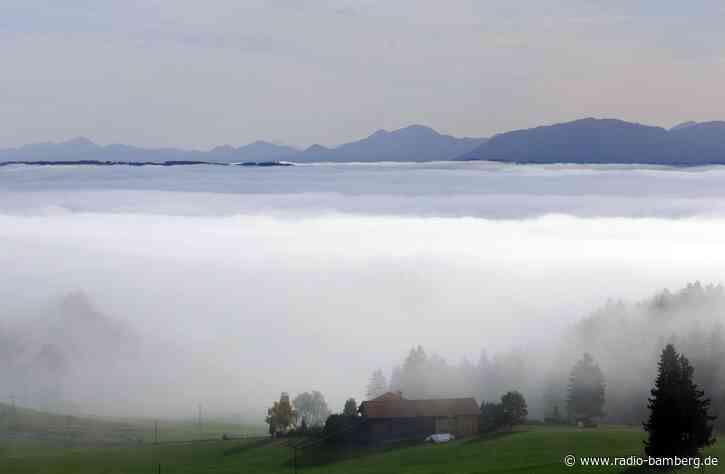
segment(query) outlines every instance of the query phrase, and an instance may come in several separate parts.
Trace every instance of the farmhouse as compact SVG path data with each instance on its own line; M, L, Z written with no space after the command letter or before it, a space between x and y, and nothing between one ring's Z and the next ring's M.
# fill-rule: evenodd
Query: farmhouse
M476 401L472 398L413 400L403 398L401 394L389 392L375 399L367 401L361 403L359 411L363 419L364 435L371 442L407 439L422 439L429 435L437 433L450 433L458 437L472 436L479 432L479 418L480 412Z

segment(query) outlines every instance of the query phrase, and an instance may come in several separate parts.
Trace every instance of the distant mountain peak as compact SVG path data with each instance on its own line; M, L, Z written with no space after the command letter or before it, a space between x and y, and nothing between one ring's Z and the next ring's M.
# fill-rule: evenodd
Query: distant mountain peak
M434 134L438 135L440 133L431 127L419 124L413 124L402 128L397 131L400 132L408 132L425 133Z
M96 146L96 144L91 140L85 137L76 137L61 143L65 145L76 146Z
M441 134L430 127L414 124L391 131L380 129L363 139L342 144L333 148L328 148L318 145L314 145L302 152L299 158L302 161L365 162L390 161L405 162L417 162L447 160L454 158L470 151L486 139L458 138L448 135Z
M308 147L305 151L306 153L323 152L330 151L330 148L328 148L319 144L315 144Z
M226 154L233 153L237 150L233 146L226 144L214 147L211 151L211 153L224 153Z
M60 310L64 312L68 315L77 319L97 319L100 315L91 301L85 292L78 290L70 293L61 298L59 305Z
M508 132L496 135L472 151L458 158L465 160L484 160L523 163L647 163L677 165L699 165L725 162L725 125L700 123L683 124L669 131L661 127L614 119L585 118L564 123Z
M241 149L250 148L271 148L283 150L296 151L293 147L264 140L256 140L239 148Z
M672 131L679 130L687 128L698 125L698 123L694 121L687 121L678 124L674 126L670 129Z
M574 125L601 125L614 124L636 126L641 124L633 122L629 122L619 119L615 118L589 117L583 118L557 124L558 125L563 125L567 126ZM545 124L543 127L547 127Z
M380 129L376 131L363 140L375 140L380 139L387 140L402 136L412 138L416 137L441 136L438 132L432 128L422 125L415 124L391 131Z

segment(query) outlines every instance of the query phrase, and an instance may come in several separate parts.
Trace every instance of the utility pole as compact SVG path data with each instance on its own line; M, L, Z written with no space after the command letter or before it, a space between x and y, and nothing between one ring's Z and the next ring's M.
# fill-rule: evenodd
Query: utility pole
M159 427L158 424L159 424L158 420L155 420L154 433L154 444L158 444Z
M199 439L202 439L202 406L200 402L198 405L198 425Z
M20 427L18 426L20 425L16 407L16 399L15 395L11 395L10 398L11 403L10 416L10 428L19 431Z

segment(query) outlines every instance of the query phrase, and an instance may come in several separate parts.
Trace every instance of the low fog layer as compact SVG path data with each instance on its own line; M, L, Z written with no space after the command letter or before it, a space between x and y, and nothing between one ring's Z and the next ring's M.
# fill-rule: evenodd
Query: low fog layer
M290 214L294 216L334 212L420 216L483 217L497 219L527 218L556 213L587 217L684 217L698 215L725 216L725 189L721 184L725 176L725 166L682 169L652 166L642 167L627 165L519 165L479 162L475 163L373 164L315 164L281 168L267 168L192 166L170 168L144 167L35 167L19 165L0 169L0 213L29 214L73 212L117 212L185 215Z
M0 334L30 349L8 369L13 374L0 397L60 405L66 410L104 414L159 416L192 416L198 402L217 414L243 413L261 423L265 408L282 392L322 391L334 411L340 410L347 397L362 399L371 371L382 368L387 375L416 344L456 365L464 357L477 362L483 349L491 356L523 350L539 354L533 374L564 365L567 371L583 349L572 341L559 351L576 324L612 297L635 303L665 288L676 290L693 280L721 283L725 262L720 246L725 237L725 191L715 185L725 172L719 168L686 171L595 167L526 167L455 165L314 166L271 170L218 171L213 169L45 168L11 167L0 171L0 263L6 277L1 289ZM547 401L532 392L534 375L518 387L530 394L534 414L544 414ZM49 369L42 381L21 376L24 363ZM654 342L669 335L644 328L637 334ZM600 351L603 370L612 366L605 351Z

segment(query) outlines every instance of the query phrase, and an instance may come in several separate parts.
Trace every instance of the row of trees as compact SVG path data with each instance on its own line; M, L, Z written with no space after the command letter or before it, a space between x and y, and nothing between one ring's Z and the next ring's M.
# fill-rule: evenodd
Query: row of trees
M697 370L693 379L712 399L711 412L719 416L715 426L721 431L725 428L725 404L725 327L721 312L725 306L725 288L694 282L675 292L665 290L640 303L626 304L620 301L610 301L544 347L531 346L525 351L514 351L488 356L484 351L476 362L465 358L455 363L451 363L419 346L412 348L390 373L375 371L367 384L366 397L373 398L387 391L401 391L406 398L437 398L470 396L479 400L496 400L507 391L518 390L526 396L530 411L536 418L587 423L596 418L605 418L608 423L641 424L648 415L646 399L649 393L653 367L666 344L671 343L682 349ZM606 386L601 369L591 356L573 369L571 365L584 352L594 353L607 374ZM572 391L574 379L578 379L578 390ZM589 396L588 391L592 391L599 396ZM606 413L604 398L606 387Z
M694 381L694 368L685 356L678 353L673 344L668 344L662 352L658 366L658 374L648 402L649 417L643 426L649 437L645 444L646 456L659 457L681 456L686 457L697 456L702 448L713 443L713 421L717 418L710 414L710 401ZM298 395L291 404L286 392L268 411L267 421L272 435L287 433L301 418L303 435L310 426L318 428L324 438L333 443L353 441L361 421L357 413L357 402L353 399L348 399L341 414L331 414L321 393L315 391ZM603 373L590 354L585 354L571 369L568 390L567 407L570 421L588 424L595 418L604 416L604 410L606 386ZM481 403L480 432L488 432L511 427L524 422L529 414L525 397L519 391L507 391L501 398L499 403L485 402ZM379 383L382 373L376 370L368 388L376 388L377 391L368 390L368 397L380 395L384 385Z
M678 353L673 344L668 344L662 351L658 365L658 374L648 402L649 418L642 426L648 434L648 439L645 443L645 455L656 458L685 457L698 457L701 449L714 443L713 423L717 417L710 414L711 402L694 381L694 369L687 357ZM594 418L604 416L605 384L602 372L589 353L576 363L571 373L567 403L570 416L577 422L589 424ZM481 407L481 431L485 432L513 426L524 421L527 414L526 402L520 393L514 391L506 393L498 404L484 402Z
M302 432L311 427L321 427L330 414L328 407L323 394L318 391L300 393L291 402L288 394L284 392L280 395L280 400L274 402L267 412L266 422L269 426L269 433L274 436L286 434L297 427L299 421Z
M652 371L666 345L671 343L685 354L696 369L692 379L712 398L711 412L719 417L715 424L717 429L725 431L725 325L722 316L725 305L725 289L719 285L704 285L694 282L677 291L664 290L645 300L632 304L615 301L609 301L575 326L559 343L561 354L554 361L554 370L548 369L545 383L551 387L546 399L546 406L549 411L554 404L563 404L567 394L556 390L563 382L561 374L555 371L560 360L570 358L573 352L588 351L596 354L607 373L607 421L615 423L638 424L646 420L648 413L646 400L649 393Z
M590 354L586 353L575 365L571 372L569 380L567 404L568 420L560 415L557 405L552 416L546 421L558 423L572 422L589 426L593 425L593 419L604 416L605 390L606 385L604 379L603 373ZM500 403L483 402L481 406L481 431L486 432L522 423L528 415L528 408L524 397L519 391L509 391L501 397Z
M498 355L490 359L484 351L477 362L473 363L464 358L457 364L450 364L443 358L435 354L429 356L422 346L416 346L411 349L401 364L394 367L388 379L381 370L374 371L366 386L366 395L368 399L375 398L389 391L401 391L406 398L417 399L471 396L479 400L489 400L498 398L503 391L520 390L526 381L524 359L516 351Z
M483 402L481 406L480 427L481 432L488 432L498 430L504 428L510 428L525 421L528 414L528 410L525 399L521 393L517 391L509 391L501 397L500 403Z
M403 364L393 370L389 385L381 369L374 371L367 385L366 392L368 399L375 398L389 391L399 391L409 398L427 398L472 396L477 399L487 400L495 397L497 393L508 392L517 392L516 383L522 379L523 367L522 361L516 357L497 357L490 363L484 354L476 367L464 360L458 367L448 365L442 358L435 356L428 357L422 345L411 349ZM590 354L586 353L574 366L570 374L566 403L569 420L575 422L588 422L593 418L604 416L605 381L603 373ZM558 406L555 406L555 418L564 420L558 413Z
M285 392L268 410L266 420L271 434L287 433L296 428L303 431L329 424L330 430L334 424L346 423L345 418L357 417L357 402L352 398L347 401L340 418L333 418L322 393L318 391L300 393L292 401ZM605 388L604 377L601 370L589 354L585 354L576 364L571 372L567 403L567 409L570 421L589 423L594 418L603 416ZM528 414L528 408L522 394L516 390L510 390L501 397L500 403L483 402L481 406L482 419L481 426L483 431L514 425L522 422ZM423 348L418 346L411 350L398 374L399 386L409 388L405 393L408 398L415 398L416 393L436 393L435 387L426 384L432 381L426 372L436 365L436 358L428 359ZM367 387L366 394L369 399L378 397L388 391L395 389L395 385L389 385L382 371L377 369L372 375ZM555 418L560 419L559 415L555 413Z
M313 434L320 431L333 416L357 417L357 401L353 398L348 399L345 404L342 415L332 415L322 393L317 391L299 393L292 401L286 392L282 393L279 400L274 402L272 406L268 409L265 421L269 426L269 433L274 436L278 436L290 434Z

